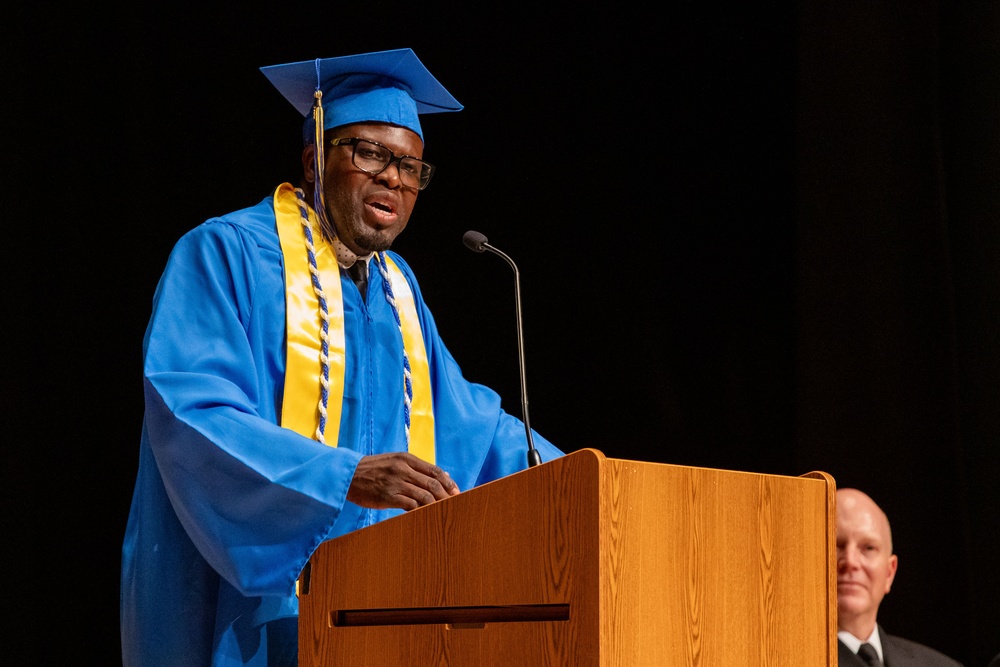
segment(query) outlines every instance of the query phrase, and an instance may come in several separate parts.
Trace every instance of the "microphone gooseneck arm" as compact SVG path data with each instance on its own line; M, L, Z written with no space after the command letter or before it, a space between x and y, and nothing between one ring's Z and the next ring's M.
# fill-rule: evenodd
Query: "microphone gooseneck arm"
M506 254L488 243L487 239L483 234L470 230L463 235L463 242L469 249L480 253L488 250L504 259L514 271L515 279L515 296L517 336L520 376L520 384L522 408L522 418L525 428L528 446L527 459L529 468L541 463L541 458L534 444L529 418L523 333L519 271L514 261Z

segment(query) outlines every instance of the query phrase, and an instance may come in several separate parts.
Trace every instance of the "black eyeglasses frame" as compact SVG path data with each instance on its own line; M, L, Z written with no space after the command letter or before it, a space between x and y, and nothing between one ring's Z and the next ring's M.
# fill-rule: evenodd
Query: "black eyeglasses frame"
M360 170L371 175L378 175L385 171L390 165L395 164L400 175L400 182L403 179L401 165L402 160L411 160L422 165L417 186L406 185L422 191L427 187L435 170L434 165L424 160L406 154L397 156L391 149L376 141L360 137L341 137L328 140L330 146L343 146L350 145L352 149L352 164ZM358 142L365 142L379 147L389 153L390 158L380 170L372 171L357 164L356 157Z

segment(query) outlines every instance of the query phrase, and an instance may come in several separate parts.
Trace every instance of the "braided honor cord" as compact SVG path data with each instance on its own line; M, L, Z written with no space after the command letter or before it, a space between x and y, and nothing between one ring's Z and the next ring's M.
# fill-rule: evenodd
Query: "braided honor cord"
M410 422L411 407L413 395L411 369L404 342L403 351L404 389L404 423L407 447L409 446L410 430ZM373 258L379 269L382 279L386 299L392 310L398 328L402 337L402 325L389 277L384 252L377 252Z
M318 408L319 416L319 423L316 433L316 440L325 445L325 431L327 420L327 412L329 393L329 315L326 296L321 283L317 265L313 237L308 218L308 207L306 203L304 193L300 188L296 188L295 192L299 202L299 208L305 237L313 288L319 303L321 326L320 336L321 340L321 353L320 357L321 365L321 390Z

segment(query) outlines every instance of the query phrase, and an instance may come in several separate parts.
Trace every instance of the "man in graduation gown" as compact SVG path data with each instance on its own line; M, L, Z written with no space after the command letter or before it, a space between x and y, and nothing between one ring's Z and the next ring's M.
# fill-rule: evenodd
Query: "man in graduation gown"
M418 192L426 187L434 168L424 160L419 114L462 109L408 48L263 68L264 74L307 117L301 187L283 184L256 205L204 222L177 241L157 287L144 343L145 410L136 483L123 548L121 583L121 632L124 665L295 665L297 660L297 577L319 543L526 468L529 439L523 422L501 410L499 396L487 387L467 381L440 337L409 265L388 247L408 222ZM532 436L542 461L563 453L538 434Z

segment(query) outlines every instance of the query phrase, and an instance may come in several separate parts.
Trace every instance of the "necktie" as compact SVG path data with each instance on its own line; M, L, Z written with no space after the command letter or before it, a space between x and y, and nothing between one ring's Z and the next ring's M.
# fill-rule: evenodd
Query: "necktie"
M879 658L876 650L871 644L863 643L858 650L858 654L865 663L873 667L883 667L883 663Z
M359 259L351 267L346 270L358 288L364 301L367 290L367 262Z

